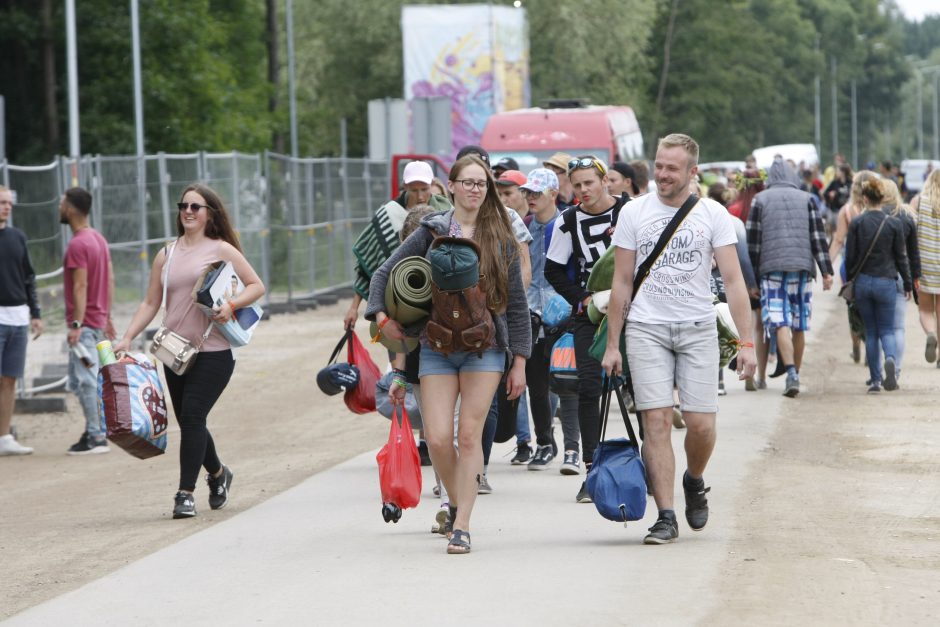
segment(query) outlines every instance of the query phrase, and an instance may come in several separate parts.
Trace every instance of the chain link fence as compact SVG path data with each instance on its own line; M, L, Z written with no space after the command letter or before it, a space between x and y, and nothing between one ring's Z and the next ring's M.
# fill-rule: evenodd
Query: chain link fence
M44 166L21 166L0 162L0 182L16 194L12 223L26 232L31 258L39 279L40 298L48 336L64 330L64 300L61 295L63 254L71 233L59 220L59 200L67 188L78 184L93 194L91 223L109 242L116 279L116 291L113 312L118 329L123 329L145 293L152 261L159 248L176 237L177 203L185 186L198 181L213 187L223 198L246 255L268 288L263 303L270 309L290 309L352 286L354 267L352 243L377 207L391 197L388 162L345 158L294 158L269 152L258 154L201 152L189 154L159 154L143 156L87 156L76 159L62 157ZM47 351L61 358L64 350L60 343ZM36 356L31 346L30 361ZM53 342L44 336L40 342Z

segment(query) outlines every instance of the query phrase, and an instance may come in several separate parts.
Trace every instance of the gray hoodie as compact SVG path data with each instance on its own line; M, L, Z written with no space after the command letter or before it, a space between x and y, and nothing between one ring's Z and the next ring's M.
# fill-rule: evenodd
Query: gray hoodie
M372 277L369 290L369 298L364 316L367 320L374 320L378 312L385 311L384 294L391 269L402 259L412 256L426 256L431 243L436 236L444 236L448 234L454 210L427 216L421 221L421 226L406 239L385 262L375 272ZM528 358L531 351L531 326L526 295L523 286L519 259L517 255L508 268L508 302L506 312L494 316L496 328L496 341L498 346L508 350L511 354ZM423 336L423 323L405 329L406 334L413 337L422 334L422 345L427 343Z
M772 272L787 272L806 271L815 276L815 269L817 264L824 274L832 274L823 227L810 194L801 190L798 176L784 160L776 159L768 172L768 188L755 196L748 218L747 232L748 246L754 271L760 277Z

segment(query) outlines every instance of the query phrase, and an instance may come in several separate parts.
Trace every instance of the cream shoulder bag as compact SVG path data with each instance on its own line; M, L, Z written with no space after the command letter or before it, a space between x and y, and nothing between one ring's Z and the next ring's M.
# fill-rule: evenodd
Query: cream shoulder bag
M163 320L160 327L155 334L149 351L173 372L178 375L183 375L194 363L195 357L210 334L213 323L210 319L209 324L197 345L193 345L190 341L166 327L167 305L167 284L169 275L170 263L178 240L169 249L163 277L163 292L162 305L164 312Z

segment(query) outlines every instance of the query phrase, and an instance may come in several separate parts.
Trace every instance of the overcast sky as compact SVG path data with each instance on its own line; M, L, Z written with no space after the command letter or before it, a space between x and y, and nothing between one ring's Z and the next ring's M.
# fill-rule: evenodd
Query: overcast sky
M901 10L908 19L917 21L921 21L926 14L940 14L940 0L896 0Z

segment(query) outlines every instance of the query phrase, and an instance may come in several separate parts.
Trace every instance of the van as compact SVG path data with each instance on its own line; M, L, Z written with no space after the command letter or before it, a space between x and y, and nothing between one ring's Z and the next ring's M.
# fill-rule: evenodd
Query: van
M773 162L774 157L779 154L786 160L792 160L799 167L811 168L819 165L819 158L815 145L811 144L784 144L764 147L755 149L752 153L756 161L757 167L763 169L769 169Z
M510 111L491 115L484 128L480 143L489 153L492 164L504 157L515 158L524 174L539 166L556 152L565 152L574 156L589 154L602 158L609 164L615 161L627 161L643 158L643 139L636 117L631 107L584 105L576 102L550 108L537 107Z
M907 189L912 195L920 192L930 170L940 167L940 162L926 159L908 159L902 161L900 165L900 169L904 177L904 181Z

